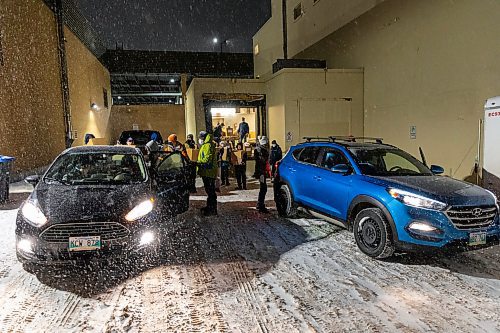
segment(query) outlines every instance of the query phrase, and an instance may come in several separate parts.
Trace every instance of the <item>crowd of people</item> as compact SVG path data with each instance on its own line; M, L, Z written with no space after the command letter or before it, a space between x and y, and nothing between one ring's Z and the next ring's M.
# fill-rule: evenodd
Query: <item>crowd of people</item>
M221 186L230 186L230 175L232 170L236 181L238 190L247 190L247 164L252 151L251 146L248 142L249 130L248 124L243 117L237 132L239 140L235 146L233 142L223 140L223 130L224 124L219 123L214 129L212 134L205 131L200 132L196 142L193 134L189 134L184 144L179 141L176 134L171 134L164 143L158 142L157 134L153 133L149 141L145 146L145 151L150 163L154 166L156 153L163 151L170 152L179 152L189 161L188 149L199 149L197 160L190 161L191 182L189 186L191 192L196 192L195 179L197 175L201 177L207 197L207 204L201 211L204 216L217 215L217 194ZM260 182L257 206L258 211L264 213L269 212L265 205L265 198L267 191L267 182L276 172L276 162L282 159L283 151L274 139L270 146L267 136L257 137L257 144L253 152L253 157L255 161L255 169L252 176ZM126 142L127 145L135 145L134 139L130 137ZM86 143L92 139L91 134L85 139Z

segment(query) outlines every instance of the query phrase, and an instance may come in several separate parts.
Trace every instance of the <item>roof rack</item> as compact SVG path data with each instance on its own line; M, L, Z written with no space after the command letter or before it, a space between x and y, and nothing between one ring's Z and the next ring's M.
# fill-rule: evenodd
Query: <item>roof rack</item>
M332 142L332 141L331 137L304 137L303 139L307 141L307 142L316 141L325 141Z
M328 137L304 137L303 139L307 141L307 142L316 141L323 141L334 142L338 141L349 142L357 142L357 140L372 141L373 141L378 144L382 144L383 142L383 138L367 137L343 136L330 136Z
M382 138L370 137L364 137L346 136L330 136L329 139L334 142L338 141L353 142L357 142L357 140L371 141L375 141L375 143L381 144L383 143L383 139Z

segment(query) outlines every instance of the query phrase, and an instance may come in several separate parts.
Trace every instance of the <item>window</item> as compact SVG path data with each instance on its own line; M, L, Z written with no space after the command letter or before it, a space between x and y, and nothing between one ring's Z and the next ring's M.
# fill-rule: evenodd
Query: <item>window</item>
M104 103L104 107L107 108L109 107L108 94L108 93L107 89L103 88L103 93Z
M323 152L320 166L327 169L331 170L334 167L342 164L349 165L349 162L342 152L336 149L330 148L326 148Z
M303 13L302 9L302 5L300 2L294 9L294 20L296 20L301 17Z
M303 150L299 157L299 161L304 163L311 164L316 164L317 156L318 158L319 148L321 147L308 147Z
M158 168L158 173L167 173L177 171L182 171L184 164L182 156L180 153L173 153L165 158L160 164Z
M295 149L297 150L293 151L292 156L293 154L294 159L299 160L300 153L304 150L302 149Z
M256 44L254 48L254 55L258 55L260 52L259 48L259 44Z

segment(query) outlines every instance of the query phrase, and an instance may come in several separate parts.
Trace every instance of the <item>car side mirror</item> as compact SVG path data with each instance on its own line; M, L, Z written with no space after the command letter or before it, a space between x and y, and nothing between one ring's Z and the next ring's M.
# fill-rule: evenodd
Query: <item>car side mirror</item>
M32 175L25 178L25 182L30 184L35 187L39 182L40 180L40 176L38 175Z
M445 172L443 167L435 165L431 165L431 168L430 169L433 174L438 175L443 174Z
M350 173L351 171L351 167L346 164L338 164L331 168L331 171L335 173L344 174L344 175Z

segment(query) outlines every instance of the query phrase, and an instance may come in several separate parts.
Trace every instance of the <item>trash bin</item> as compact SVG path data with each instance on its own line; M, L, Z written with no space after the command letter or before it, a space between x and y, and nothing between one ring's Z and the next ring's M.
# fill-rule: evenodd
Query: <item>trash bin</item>
M8 200L9 196L9 188L10 178L11 164L16 159L12 157L4 156L0 155L0 204L4 203Z

